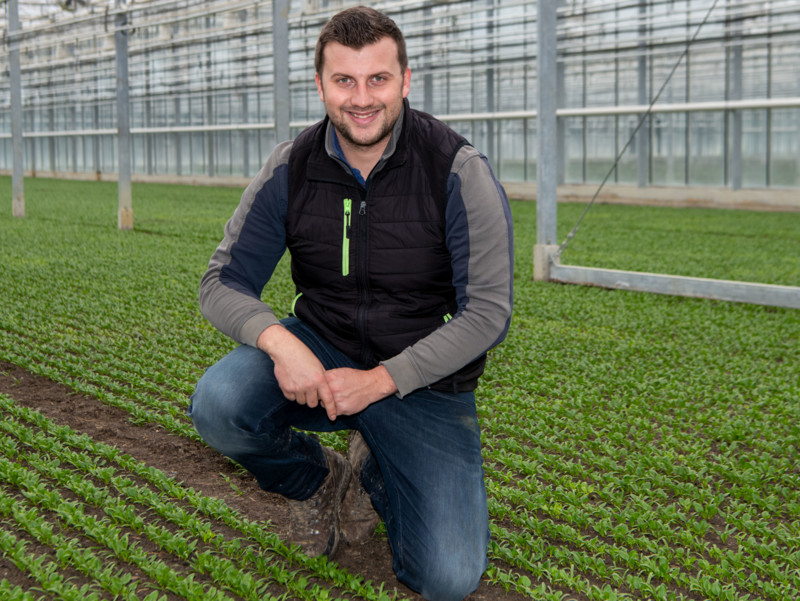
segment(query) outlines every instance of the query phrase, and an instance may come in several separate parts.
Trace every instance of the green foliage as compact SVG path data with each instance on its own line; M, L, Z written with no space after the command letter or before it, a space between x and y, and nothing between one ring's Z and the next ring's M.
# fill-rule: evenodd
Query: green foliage
M269 528L269 524L251 522L218 500L206 498L155 469L141 464L114 448L55 424L35 411L16 406L11 399L0 394L0 408L5 416L0 428L0 550L44 588L63 598L80 599L87 591L75 588L60 572L65 568L74 568L94 580L92 588L103 589L120 598L136 600L138 587L156 588L184 599L224 599L237 598L272 601L286 596L313 601L323 597L332 598L328 588L374 601L388 601L390 597L383 591L323 560L305 557L297 548L288 548ZM28 543L17 534L22 531L51 550L55 561L46 553L27 551ZM168 561L147 549L153 545L171 557ZM150 581L132 580L132 575L137 568ZM326 584L311 584L310 577Z
M796 600L800 592L800 311L531 281L531 253L535 238L535 204L514 202L516 246L515 313L509 338L493 352L478 394L492 526L489 581L535 599L633 599ZM12 218L9 206L0 221L0 357L128 411L133 419L159 424L178 436L196 436L184 412L197 377L234 344L208 325L197 310L197 284L240 195L237 190L147 185L134 185L135 231L116 230L116 186L108 184L27 180L25 220ZM31 574L36 591L21 591L0 580L0 595L21 599L38 598L40 590L56 598L160 599L162 595L255 598L259 596L389 598L385 592L323 560L311 560L280 542L263 524L251 524L216 500L208 499L84 436L65 431L1 398L3 418L0 430L0 550L9 561ZM593 207L563 256L564 263L800 286L800 214L597 205ZM285 259L264 294L280 313L288 312L293 292ZM563 240L584 207L560 205L558 229ZM98 573L92 587L81 590L64 569ZM155 545L174 560L162 564L140 555L143 544ZM330 434L325 441L337 447L342 440ZM179 559L188 571L175 576ZM144 581L128 578L134 568Z

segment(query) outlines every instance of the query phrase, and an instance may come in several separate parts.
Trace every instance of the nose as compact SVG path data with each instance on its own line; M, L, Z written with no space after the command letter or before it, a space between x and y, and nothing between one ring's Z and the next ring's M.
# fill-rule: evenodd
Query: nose
M363 107L369 107L372 103L372 94L366 81L363 81L356 84L353 90L351 101L354 106Z

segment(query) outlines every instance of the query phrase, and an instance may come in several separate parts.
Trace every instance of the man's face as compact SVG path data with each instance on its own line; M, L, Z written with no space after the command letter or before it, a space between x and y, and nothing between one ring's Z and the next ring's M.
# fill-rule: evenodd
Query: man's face
M316 74L317 89L341 141L364 149L385 146L403 107L403 99L408 95L410 87L410 69L402 70L398 60L396 43L388 36L375 43L356 50L334 42L328 43L324 50L324 61L322 72Z

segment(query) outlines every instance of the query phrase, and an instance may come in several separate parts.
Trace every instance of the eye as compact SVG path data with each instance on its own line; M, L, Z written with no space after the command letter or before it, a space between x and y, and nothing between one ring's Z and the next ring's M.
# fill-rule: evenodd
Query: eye
M352 85L352 80L351 78L342 76L343 77L339 77L335 80L338 85L345 87Z

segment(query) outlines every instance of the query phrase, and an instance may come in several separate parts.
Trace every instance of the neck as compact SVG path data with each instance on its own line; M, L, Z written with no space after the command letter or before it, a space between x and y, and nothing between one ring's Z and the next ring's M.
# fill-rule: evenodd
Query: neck
M339 143L343 153L348 163L353 167L359 170L365 179L366 179L381 158L389 140L389 135L383 140L375 144L365 147L352 144L345 139L340 135L338 135Z

